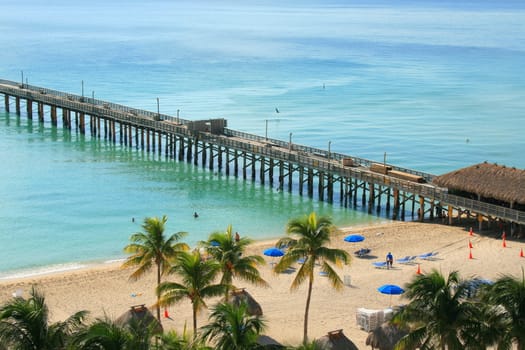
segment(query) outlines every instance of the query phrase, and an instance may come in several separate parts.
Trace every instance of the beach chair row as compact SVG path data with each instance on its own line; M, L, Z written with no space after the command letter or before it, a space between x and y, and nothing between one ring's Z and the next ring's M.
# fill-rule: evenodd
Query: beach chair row
M437 254L438 256L438 252L429 252L424 254L412 256L406 256L402 258L396 260L397 263L402 264L412 264L417 258L424 260L430 260L434 259ZM387 262L385 261L379 261L377 262L373 262L372 264L377 268L387 268Z

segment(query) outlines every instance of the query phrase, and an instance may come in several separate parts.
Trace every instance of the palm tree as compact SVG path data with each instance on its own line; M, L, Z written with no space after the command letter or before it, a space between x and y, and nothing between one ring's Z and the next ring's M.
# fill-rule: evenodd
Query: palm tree
M133 320L125 325L122 325L106 316L97 319L83 331L77 333L73 338L72 345L74 349L83 350L148 350L151 348L151 340L154 332L152 332L140 322Z
M122 268L138 267L130 276L130 280L138 280L155 265L157 270L157 288L161 281L161 276L165 274L169 267L172 260L182 251L188 250L189 246L185 243L177 242L188 233L182 232L177 232L166 238L164 234L167 217L165 214L162 218L154 217L146 217L142 226L143 232L138 232L131 235L130 239L131 243L124 248L125 252L131 254L122 265ZM157 295L157 318L161 323L159 298Z
M131 336L124 326L119 325L106 316L103 318L98 318L84 330L74 335L72 343L73 348L81 350L102 349L108 350L111 349L129 349L128 345L130 341Z
M214 260L203 260L198 250L191 252L184 252L179 255L175 263L168 272L171 274L177 274L181 279L181 283L173 282L163 282L157 287L157 292L160 297L159 302L161 306L173 305L184 298L188 298L192 304L193 327L194 335L196 337L197 327L197 313L202 309L207 307L204 299L210 297L218 296L224 293L225 286L221 284L213 284L220 270L220 266L218 262Z
M143 318L132 318L124 320L121 319L113 320L106 315L104 317L96 318L89 326L73 335L71 343L71 349L80 350L139 350L162 349L157 345L162 336L162 331L155 319Z
M490 347L494 348L499 343L506 337L511 326L503 308L487 303L476 300L474 301L465 301L474 303L472 310L473 313L470 317L470 322L463 328L459 330L460 337L463 341L465 349L472 350L484 350ZM498 349L503 349L504 347L497 346Z
M432 270L429 274L416 276L406 287L405 296L411 300L401 311L394 316L393 322L409 328L409 333L398 342L395 349L412 349L418 347L422 349L466 349L461 340L471 338L468 330L479 329L480 324L476 324L476 319L481 314L476 304L465 299L470 283L461 280L457 271L451 271L446 279L438 270Z
M289 248L285 254L274 268L275 272L280 273L287 270L290 266L296 263L299 258L305 258L304 262L297 272L291 286L292 291L296 289L304 282L308 281L307 297L304 318L304 324L303 343L307 344L308 338L308 320L311 297L314 279L314 270L316 262L320 262L320 269L327 274L327 277L336 290L342 289L344 284L329 262L339 266L350 263L350 256L346 251L328 247L331 235L337 231L330 218L322 216L318 217L314 211L304 217L292 219L287 223L287 232L288 236L280 239L277 244L279 246L288 246ZM292 235L298 236L297 240Z
M505 275L500 278L492 285L487 287L486 293L483 293L482 300L488 303L498 310L502 313L507 325L505 334L502 338L498 348L505 349L510 348L513 341L516 342L518 350L525 350L525 274L522 268L522 275L521 280L509 275Z
M246 303L235 305L228 303L218 303L212 310L210 317L210 323L200 328L201 332L200 338L205 341L208 340L214 344L213 348L219 350L248 350L257 349L261 347L257 344L258 336L265 328L266 325L265 320L257 316L250 316L247 311L247 307Z
M82 327L83 321L88 312L82 311L76 313L64 321L51 324L49 324L49 312L43 295L33 287L30 292L30 296L27 300L17 296L0 307L0 343L8 349L30 350L41 350L64 349L70 336Z
M257 266L264 264L264 257L257 255L244 256L244 253L248 245L253 242L250 238L244 237L236 239L232 233L232 227L230 224L225 232L215 232L210 235L208 241L200 242L207 250L207 251L214 259L218 261L221 267L222 276L220 282L223 285L227 286L225 293L226 300L228 300L230 291L234 288L232 279L237 278L252 283L259 286L267 287L268 283L260 276Z
M159 337L160 343L157 349L160 350L212 350L211 348L204 345L200 339L193 339L188 335L185 330L180 334L173 330L165 333Z

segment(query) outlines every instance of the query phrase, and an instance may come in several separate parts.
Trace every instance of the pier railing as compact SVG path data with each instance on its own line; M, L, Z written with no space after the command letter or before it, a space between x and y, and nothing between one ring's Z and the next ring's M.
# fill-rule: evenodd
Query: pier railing
M224 133L228 136L232 136L252 140L274 146L290 149L297 152L337 161L341 161L346 158L351 158L354 164L368 168L371 164L376 162L366 159L334 152L329 152L326 150L293 143L291 144L285 141L274 139L264 137L230 129L226 129ZM384 165L390 166L395 170L404 172L423 177L427 182L431 182L435 175L411 169L401 167L389 164Z
M61 106L81 111L88 113L93 111L93 109L89 110L89 107L96 108L103 108L109 111L116 111L144 117L154 120L165 120L184 125L191 121L177 117L130 107L106 101L68 93L47 88L26 84L22 84L7 80L0 79L0 84L7 86L0 89L7 92L16 93L15 95L40 101L51 103L54 97L59 97ZM24 90L27 93L23 94ZM7 88L9 85L11 89Z
M456 196L448 194L443 197L443 202L450 205L457 207L468 209L476 213L502 218L515 222L522 224L525 224L525 212L513 209L495 205L475 200L469 199L464 197Z

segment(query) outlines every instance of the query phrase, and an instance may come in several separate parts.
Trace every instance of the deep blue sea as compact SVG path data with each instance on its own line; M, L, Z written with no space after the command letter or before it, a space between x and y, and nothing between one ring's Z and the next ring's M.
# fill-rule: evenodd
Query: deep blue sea
M157 110L158 97L160 112L192 120L226 117L230 128L260 135L275 138L324 149L365 158L390 163L438 175L484 161L525 169L525 1L402 1L304 0L298 1L106 0L78 1L3 0L0 6L0 77L153 111ZM233 230L256 239L279 237L288 219L314 211L331 216L337 225L352 226L386 219L367 215L359 205L355 210L332 205L220 174L198 167L61 130L33 120L6 113L2 99L0 107L0 278L64 269L123 258L122 250L145 216L168 216L168 233L186 230L189 245L233 224Z

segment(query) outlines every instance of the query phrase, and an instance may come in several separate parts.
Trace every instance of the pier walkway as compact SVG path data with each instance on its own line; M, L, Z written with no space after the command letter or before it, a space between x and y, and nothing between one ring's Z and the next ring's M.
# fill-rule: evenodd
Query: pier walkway
M473 215L479 217L480 229L483 222L497 219L516 224L525 225L525 212L448 194L448 190L431 184L435 175L356 157L229 129L225 119L215 119L192 121L176 117L129 107L105 101L6 80L0 80L0 94L4 94L4 105L7 113L14 107L15 114L20 115L24 104L26 117L32 120L34 105L40 122L49 115L53 126L76 130L83 134L89 133L93 137L106 139L150 152L164 153L166 157L189 162L234 176L241 176L245 179L259 180L263 184L275 185L281 190L296 191L300 194L332 203L337 200L342 206L366 207L369 213L385 211L388 217L404 220L407 213L420 219L440 217L447 218L449 222L463 214Z

